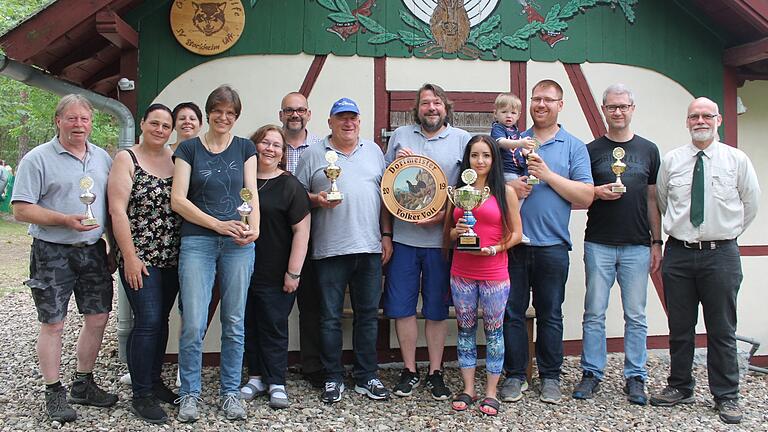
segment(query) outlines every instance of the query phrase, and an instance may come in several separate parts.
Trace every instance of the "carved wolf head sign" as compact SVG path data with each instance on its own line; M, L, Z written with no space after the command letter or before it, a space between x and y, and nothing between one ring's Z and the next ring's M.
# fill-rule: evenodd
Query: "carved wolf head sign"
M192 3L195 8L195 13L192 19L192 21L195 27L209 37L222 29L226 21L224 11L226 7L226 2L216 2L198 3L194 2Z

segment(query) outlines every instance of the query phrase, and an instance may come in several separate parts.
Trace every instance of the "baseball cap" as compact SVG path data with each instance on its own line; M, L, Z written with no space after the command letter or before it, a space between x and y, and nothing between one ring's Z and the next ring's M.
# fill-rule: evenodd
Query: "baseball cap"
M346 112L352 112L360 115L359 109L356 103L352 100L348 98L342 98L333 103L330 112L331 116L341 113Z

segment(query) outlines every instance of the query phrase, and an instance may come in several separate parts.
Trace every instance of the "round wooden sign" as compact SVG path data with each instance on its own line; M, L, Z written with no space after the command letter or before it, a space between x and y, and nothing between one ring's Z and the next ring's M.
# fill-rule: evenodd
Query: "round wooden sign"
M245 22L245 12L240 0L212 1L174 0L171 10L170 19L171 28L176 39L186 49L199 55L214 55L226 51L234 45L242 34Z
M386 168L381 181L381 192L383 201L387 209L397 218L409 222L414 222L431 218L443 209L447 195L447 183L445 175L437 163L426 156L413 155L397 159Z

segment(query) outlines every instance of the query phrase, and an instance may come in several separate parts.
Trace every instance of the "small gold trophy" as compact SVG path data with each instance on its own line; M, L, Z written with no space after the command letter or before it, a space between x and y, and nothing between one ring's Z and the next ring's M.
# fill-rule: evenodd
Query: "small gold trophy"
M463 181L466 185L460 188L447 187L447 195L449 199L455 206L464 210L463 218L470 229L466 232L458 235L456 249L464 251L476 251L481 249L479 236L472 229L476 222L472 210L480 206L490 195L490 190L487 185L483 190L479 190L471 185L477 180L477 173L472 169L467 169L462 172L461 177Z
M242 203L237 209L237 210L241 217L241 222L246 225L246 230L251 230L247 220L248 216L252 213L253 209L249 203L253 196L252 192L247 188L242 188L239 193L240 198L244 201Z
M86 204L86 213L85 211L86 218L81 220L81 225L88 226L98 225L98 220L94 217L91 206L94 202L96 197L90 190L94 184L94 180L88 176L84 176L79 180L79 185L83 192L79 197L81 203Z
M336 182L341 173L341 168L334 163L338 160L337 152L330 150L325 154L325 158L329 165L324 170L325 175L329 179L331 184L330 189L327 193L326 199L331 202L339 201L343 199L343 195L339 190Z
M530 150L530 151L526 157L526 159L530 161L531 157L531 156L536 154L535 150L539 148L540 147L540 143L535 137L531 137L535 142L534 148ZM535 175L531 174L530 173L527 179L527 184L530 185L536 185L540 183L540 179L538 179Z
M611 191L615 193L625 193L627 189L623 184L621 180L621 174L626 171L627 165L620 160L625 156L625 150L621 147L615 147L612 152L612 156L617 160L611 165L611 170L616 176L616 181L617 185L612 186Z

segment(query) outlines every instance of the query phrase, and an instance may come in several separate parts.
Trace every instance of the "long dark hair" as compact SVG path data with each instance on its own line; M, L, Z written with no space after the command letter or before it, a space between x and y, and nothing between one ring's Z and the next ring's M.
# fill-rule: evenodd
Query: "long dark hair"
M511 229L512 220L509 220L508 211L509 205L507 201L502 159L500 149L496 141L487 135L480 134L472 137L466 146L459 170L459 175L454 183L456 188L465 186L466 184L461 177L461 173L465 170L471 168L470 163L470 155L474 144L482 142L488 145L491 151L492 159L492 164L486 179L486 185L490 190L490 194L496 198L502 217L503 241L507 241L512 234ZM451 229L455 226L453 215L454 206L448 201L448 210L445 215L444 234L444 244L446 248L451 249L451 243L449 234Z

